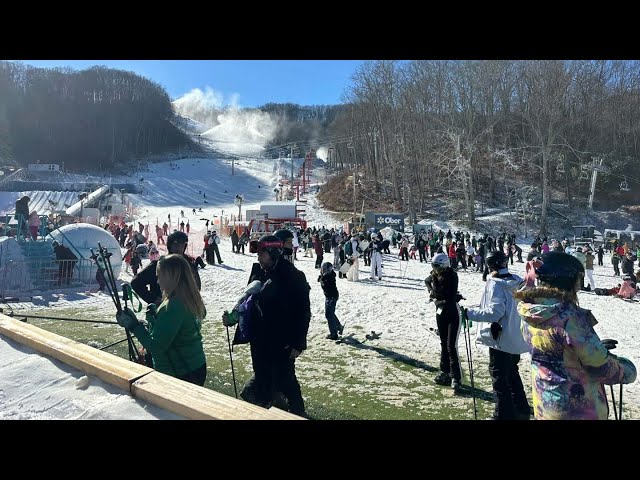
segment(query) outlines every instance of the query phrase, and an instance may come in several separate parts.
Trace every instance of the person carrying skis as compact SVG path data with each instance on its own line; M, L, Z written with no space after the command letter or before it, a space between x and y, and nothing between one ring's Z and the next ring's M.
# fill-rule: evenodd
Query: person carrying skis
M336 284L336 277L333 266L330 262L324 262L321 268L321 273L318 278L325 295L325 316L327 320L330 334L325 338L332 340L338 340L338 335L343 333L343 326L339 321L335 313L336 305L339 298L339 293Z
M440 372L434 380L437 385L452 386L455 394L461 390L461 372L457 349L457 342L460 320L457 303L462 298L458 293L458 277L456 272L451 268L447 254L439 253L432 258L432 273L424 280L429 291L430 297L436 305L436 320L441 343L440 366Z
M568 254L553 251L541 256L541 264L536 270L538 287L515 293L515 298L521 301L518 305L518 312L523 320L523 334L531 355L533 403L535 419L554 420L606 420L609 412L604 385L634 382L637 374L635 365L628 359L613 355L603 344L593 328L597 321L591 312L578 306L577 293L581 287L584 268L579 260Z
M528 346L522 337L521 327L522 321L517 310L517 302L512 296L523 278L508 272L508 257L500 249L488 254L485 260L490 272L485 287L479 308L465 309L466 316L472 322L483 323L486 327L478 328L476 342L489 346L489 371L492 381L495 404L493 420L528 420L530 416L530 409L518 368L520 355L528 351Z

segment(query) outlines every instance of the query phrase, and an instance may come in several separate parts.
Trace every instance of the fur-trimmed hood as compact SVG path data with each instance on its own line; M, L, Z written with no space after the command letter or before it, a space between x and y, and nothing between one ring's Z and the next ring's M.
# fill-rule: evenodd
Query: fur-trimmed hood
M575 294L550 287L537 287L530 289L524 290L514 295L517 299L521 300L518 306L518 312L524 321L531 325L538 325L552 319L565 310L573 309L586 311L592 326L597 324L597 320L593 316L590 311L582 309L573 302Z

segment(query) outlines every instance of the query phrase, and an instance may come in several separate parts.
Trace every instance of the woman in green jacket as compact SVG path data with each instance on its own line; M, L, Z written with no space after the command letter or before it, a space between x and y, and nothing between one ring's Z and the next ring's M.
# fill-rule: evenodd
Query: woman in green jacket
M182 255L171 254L160 258L157 265L157 279L164 298L162 302L157 308L154 304L148 304L146 316L146 325L139 322L131 310L127 309L116 315L118 323L135 335L153 358L153 367L160 372L202 386L206 377L206 360L202 344L201 323L206 314L206 310L189 265Z

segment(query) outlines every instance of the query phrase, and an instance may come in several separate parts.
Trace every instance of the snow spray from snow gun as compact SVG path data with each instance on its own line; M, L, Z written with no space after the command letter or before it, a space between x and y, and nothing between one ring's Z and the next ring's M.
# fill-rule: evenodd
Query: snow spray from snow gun
M623 385L621 382L620 387L619 406L616 411L616 404L614 392L613 385L609 385L611 394L615 420L622 420L622 414L623 404L622 400L623 394ZM611 350L617 348L618 341L613 339L602 339L601 342L607 350ZM605 394L606 397L606 391Z

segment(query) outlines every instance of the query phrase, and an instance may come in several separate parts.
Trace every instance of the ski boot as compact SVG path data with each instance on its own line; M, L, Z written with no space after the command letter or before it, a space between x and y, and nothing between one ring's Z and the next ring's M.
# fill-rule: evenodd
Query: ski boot
M444 386L451 386L451 377L447 374L443 372L441 372L434 378L434 382L439 385Z
M455 379L453 379L451 383L451 385L454 394L458 394L461 392L462 386L460 381Z

